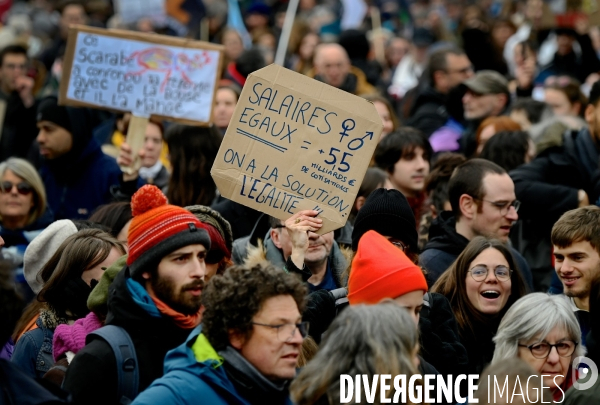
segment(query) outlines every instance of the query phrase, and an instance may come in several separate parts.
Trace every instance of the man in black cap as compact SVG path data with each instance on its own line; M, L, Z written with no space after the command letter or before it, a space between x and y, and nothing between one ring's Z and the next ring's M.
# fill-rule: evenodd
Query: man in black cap
M474 76L463 82L463 84L466 88L466 92L462 99L464 110L464 118L467 122L466 129L462 136L463 150L467 156L471 156L476 148L476 132L481 122L489 117L500 116L507 110L510 100L510 92L508 88L508 81L501 75L497 72L489 70L483 70L476 73Z
M115 160L103 153L98 143L93 139L92 131L96 123L91 110L59 106L55 97L50 97L41 101L38 109L37 124L39 131L37 140L43 161L40 173L45 186L49 206L53 212L56 219L85 219L99 206L111 201L110 187L120 183L121 171Z

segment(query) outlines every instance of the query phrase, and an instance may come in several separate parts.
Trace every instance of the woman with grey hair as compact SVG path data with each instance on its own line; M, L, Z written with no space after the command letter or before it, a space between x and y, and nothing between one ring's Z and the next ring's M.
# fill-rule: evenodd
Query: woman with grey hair
M492 364L508 359L517 357L523 360L543 376L544 386L550 387L555 401L562 402L564 393L572 384L572 363L574 358L585 355L586 349L581 343L581 332L579 324L565 297L561 295L550 295L543 293L532 293L521 298L507 311L500 324L494 340L496 345Z
M390 301L375 305L360 305L347 307L332 323L318 353L303 369L291 386L290 392L294 403L299 405L340 403L340 375L345 374L353 376L366 373L370 382L375 374L406 375L406 382L417 372L418 362L418 334L415 324L407 310ZM381 398L378 384L375 398ZM394 395L393 388L387 392L390 398Z

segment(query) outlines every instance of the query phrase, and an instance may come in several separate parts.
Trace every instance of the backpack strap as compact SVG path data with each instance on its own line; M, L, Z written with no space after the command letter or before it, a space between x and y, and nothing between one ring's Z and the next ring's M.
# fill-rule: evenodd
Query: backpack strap
M114 325L107 325L89 334L100 337L110 345L113 351L116 361L118 382L117 395L118 403L122 405L129 405L137 395L139 390L139 370L135 348L129 334L121 327Z

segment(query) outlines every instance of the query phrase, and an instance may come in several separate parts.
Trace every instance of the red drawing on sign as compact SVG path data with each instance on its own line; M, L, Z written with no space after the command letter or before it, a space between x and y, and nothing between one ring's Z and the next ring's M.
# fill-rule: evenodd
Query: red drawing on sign
M134 52L129 59L136 59L137 62L143 69L137 72L131 72L126 75L140 75L148 71L167 72L160 89L162 93L164 88L173 71L179 72L184 80L188 83L193 84L186 73L199 69L211 62L211 58L207 51L202 51L195 54L193 58L189 58L185 53L175 53L167 49L161 48L150 48L142 51Z

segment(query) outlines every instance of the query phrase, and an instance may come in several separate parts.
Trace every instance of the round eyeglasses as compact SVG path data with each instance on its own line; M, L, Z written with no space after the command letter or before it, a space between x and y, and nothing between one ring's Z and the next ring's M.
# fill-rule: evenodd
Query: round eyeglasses
M309 322L304 321L297 324L291 324L293 323L275 325L265 324L260 323L252 322L253 325L257 325L271 328L276 329L277 333L278 341L287 343L292 340L295 334L296 330L298 330L304 339L308 334Z
M472 268L469 272L474 280L478 282L483 282L487 278L489 269L485 266L481 265L477 265ZM502 282L509 281L511 277L513 270L512 270L505 266L498 266L493 270L497 280Z
M559 356L562 357L568 357L572 356L578 344L578 343L571 341L563 341L555 344L551 344L544 342L537 343L530 345L523 345L519 344L520 347L525 347L529 349L533 357L540 359L546 359L549 355L553 347L555 347Z

